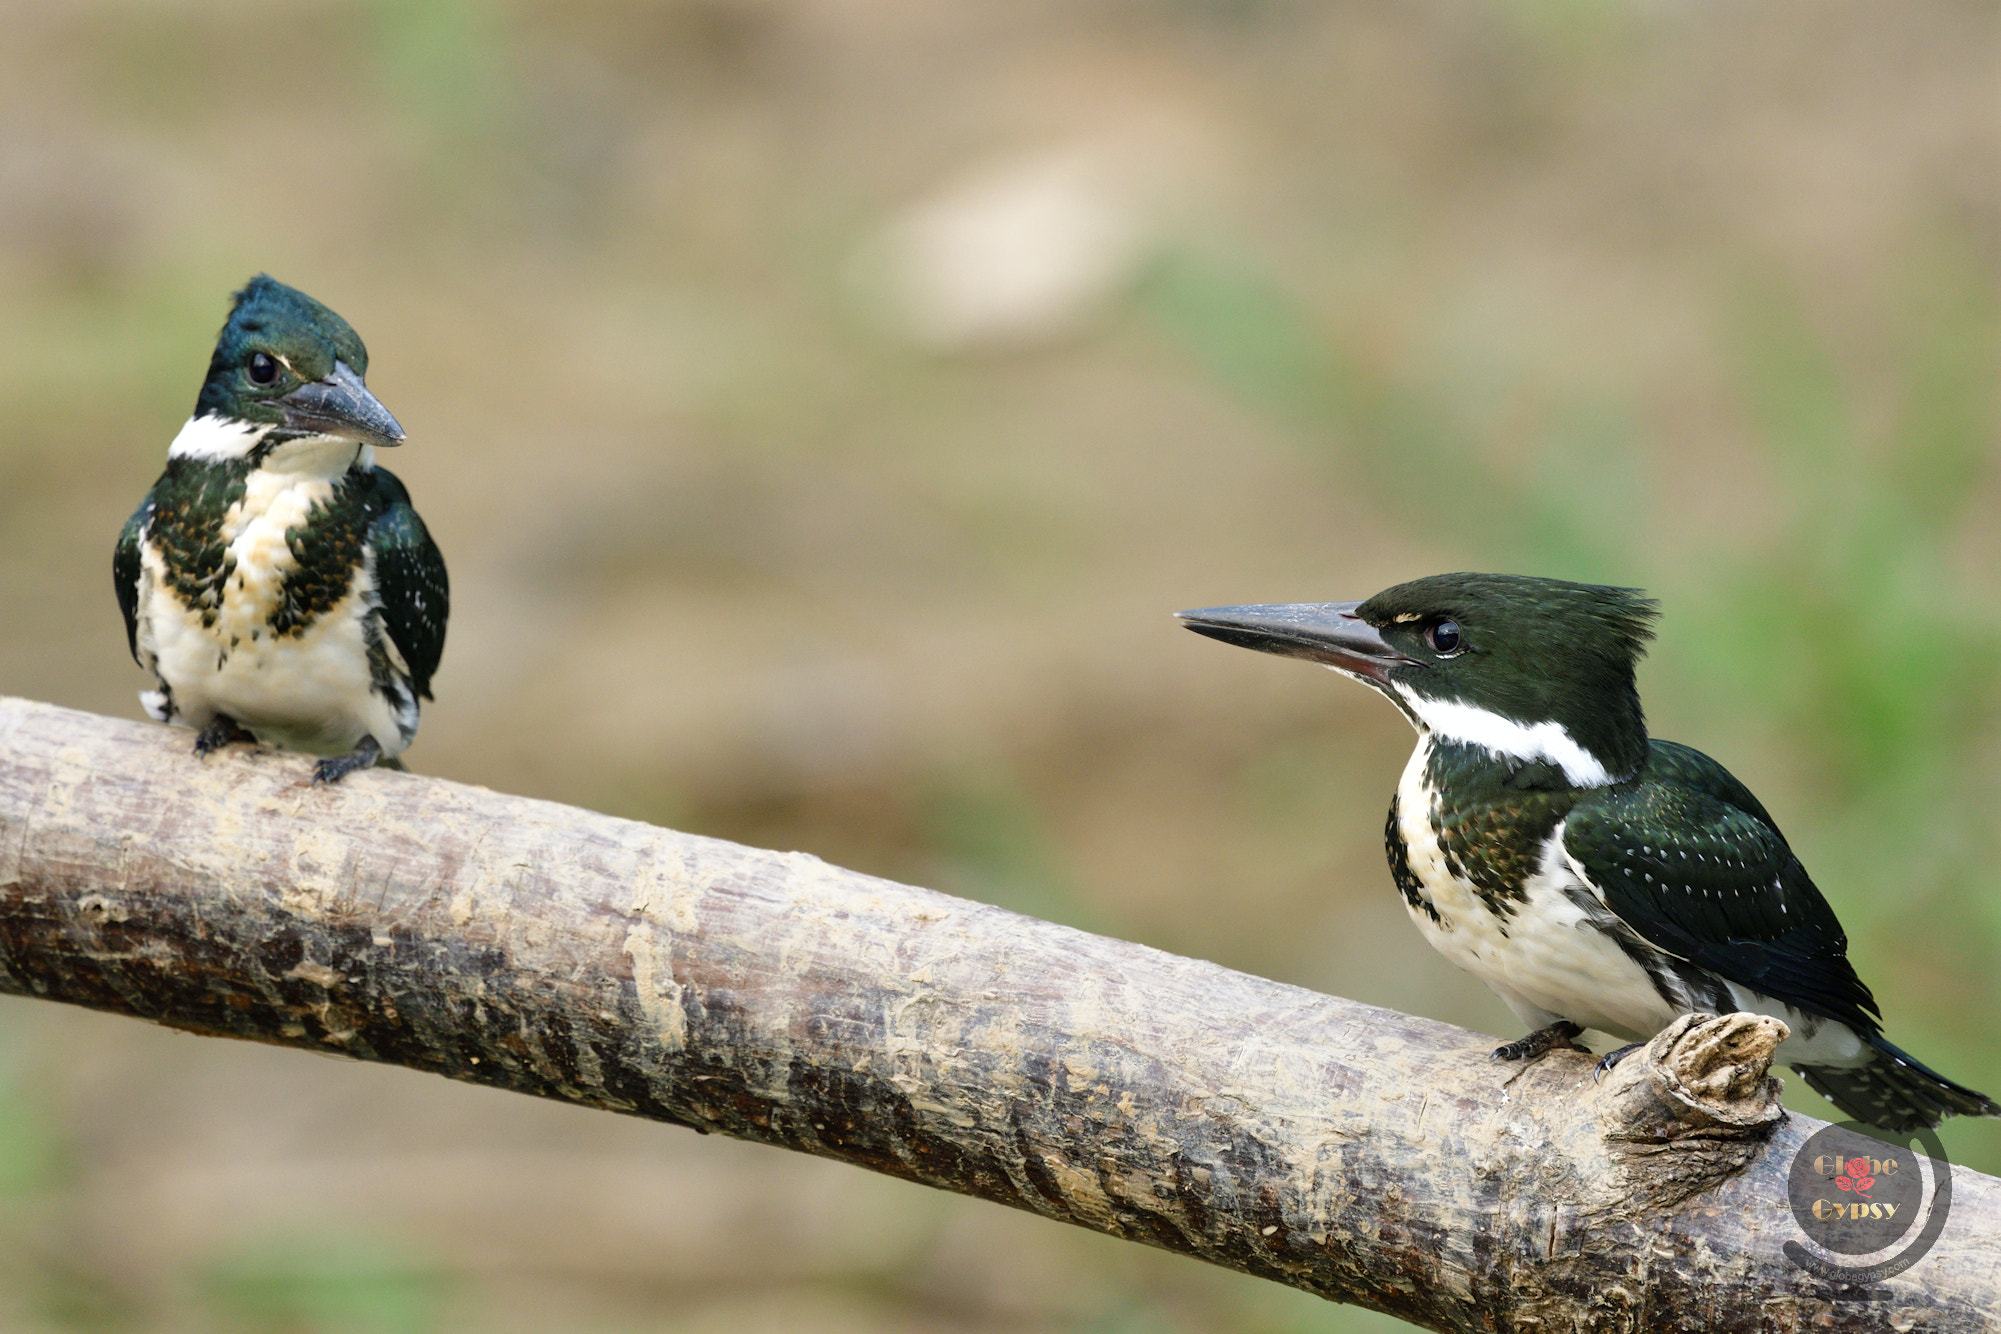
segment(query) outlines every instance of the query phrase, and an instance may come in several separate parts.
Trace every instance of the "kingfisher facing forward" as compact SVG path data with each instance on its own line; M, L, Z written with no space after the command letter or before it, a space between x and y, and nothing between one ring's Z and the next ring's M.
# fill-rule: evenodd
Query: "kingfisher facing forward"
M1436 950L1486 983L1533 1032L1496 1050L1496 1059L1531 1059L1591 1028L1640 1044L1682 1014L1751 1011L1782 1019L1791 1029L1777 1056L1850 1117L1893 1131L1935 1126L1948 1114L2001 1116L2001 1105L1932 1071L1881 1037L1878 1005L1847 959L1845 933L1763 805L1715 760L1689 747L1648 737L1634 677L1658 608L1638 591L1511 575L1443 574L1395 586L1363 602L1225 607L1180 613L1187 628L1230 644L1314 661L1379 690L1414 724L1419 738L1390 808L1385 842L1393 878L1418 929Z
M367 349L343 318L310 297L261 274L240 291L218 339L194 411L169 448L166 469L120 535L113 575L132 653L158 684L140 698L152 718L198 729L197 756L234 741L255 741L319 756L313 781L330 783L377 763L400 768L396 758L411 743L442 652L450 596L443 559L399 480L375 463L375 450L403 443L402 427L364 385Z

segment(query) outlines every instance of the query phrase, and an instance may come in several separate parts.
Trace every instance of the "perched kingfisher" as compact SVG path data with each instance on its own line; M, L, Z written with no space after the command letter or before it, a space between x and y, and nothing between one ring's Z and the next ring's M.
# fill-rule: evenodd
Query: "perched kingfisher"
M1881 1036L1878 1005L1846 957L1846 934L1763 805L1717 761L1685 745L1649 738L1634 677L1658 610L1640 591L1513 575L1437 574L1390 588L1363 602L1219 607L1179 613L1187 628L1227 643L1316 662L1379 690L1414 724L1419 738L1390 807L1384 839L1393 879L1417 928L1437 951L1487 984L1533 1032L1494 1051L1495 1059L1532 1059L1592 1028L1638 1045L1682 1014L1751 1011L1783 1019L1791 1031L1777 1055L1847 1115L1893 1132L1935 1126L1948 1114L2001 1116L2001 1105L1930 1070Z
M114 578L133 656L158 682L140 698L150 716L199 730L193 750L201 756L233 741L254 741L320 756L312 780L329 784L370 765L396 766L418 729L419 710L441 658L449 605L446 565L399 480L375 462L375 450L403 443L404 430L365 386L367 349L345 320L312 297L260 274L236 294L191 416L169 447L166 469L121 533L114 556Z

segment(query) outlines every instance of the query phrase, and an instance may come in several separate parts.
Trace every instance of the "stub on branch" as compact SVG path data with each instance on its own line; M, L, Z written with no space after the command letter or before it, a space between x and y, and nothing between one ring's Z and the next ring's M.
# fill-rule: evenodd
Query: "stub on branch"
M1790 1035L1788 1026L1776 1018L1747 1012L1720 1016L1693 1014L1678 1018L1614 1071L1607 1081L1612 1106L1600 1114L1621 1128L1607 1131L1615 1139L1677 1138L1690 1134L1745 1140L1757 1139L1786 1116L1780 1097L1783 1084L1768 1073L1778 1046Z
M1773 1129L1787 1117L1781 1101L1782 1083L1768 1073L1776 1050L1790 1032L1784 1022L1762 1015L1738 1013L1720 1016L1682 1016L1612 1070L1597 1100L1597 1117L1614 1171L1609 1178L1631 1203L1662 1210L1724 1180L1759 1154Z

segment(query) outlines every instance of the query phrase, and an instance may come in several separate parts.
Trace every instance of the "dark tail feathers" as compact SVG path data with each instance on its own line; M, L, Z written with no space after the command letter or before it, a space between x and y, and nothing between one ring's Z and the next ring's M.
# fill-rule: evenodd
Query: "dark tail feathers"
M1905 1132L1921 1128L1934 1128L1948 1115L2001 1116L2001 1104L1939 1074L1879 1036L1867 1037L1875 1058L1865 1066L1847 1068L1821 1065L1797 1065L1793 1067L1811 1087L1852 1118L1889 1131Z

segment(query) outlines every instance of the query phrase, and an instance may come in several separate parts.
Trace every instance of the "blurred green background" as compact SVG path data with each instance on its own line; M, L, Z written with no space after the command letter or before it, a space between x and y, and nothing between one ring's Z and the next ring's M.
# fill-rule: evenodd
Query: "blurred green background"
M1896 1040L1967 1083L2001 1093L2001 478L1997 478L1997 17L1993 4L1161 0L1155 3L165 3L15 1L0 21L0 691L138 717L109 571L110 546L191 404L230 290L262 269L331 303L369 342L372 386L412 435L394 460L451 561L456 602L445 664L410 762L421 771L788 849L1503 1035L1515 1021L1419 941L1387 882L1378 831L1410 737L1391 709L1352 684L1186 635L1168 613L1210 603L1348 598L1439 569L1505 569L1648 586L1668 612L1643 682L1657 733L1710 749L1766 799L1843 917ZM1396 1322L1024 1216L799 1157L387 1070L187 1037L100 1015L0 1001L0 1328L15 1331L1350 1331ZM1962 1163L2001 1172L2001 1126L1952 1122L1945 1143ZM1795 1081L1789 1104L1830 1114Z

